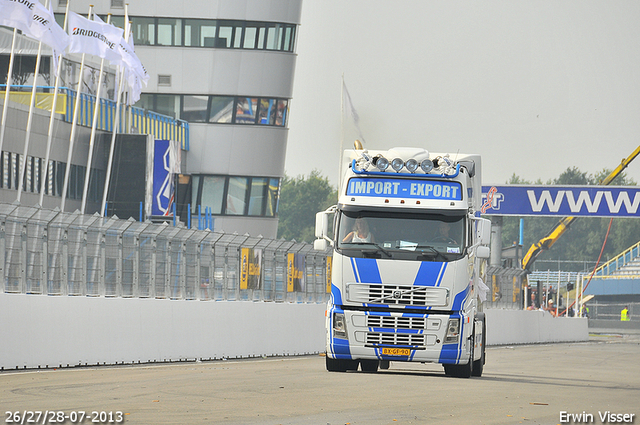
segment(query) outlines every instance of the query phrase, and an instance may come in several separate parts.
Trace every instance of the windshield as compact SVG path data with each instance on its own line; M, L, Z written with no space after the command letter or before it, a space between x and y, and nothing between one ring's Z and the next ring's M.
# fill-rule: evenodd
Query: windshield
M399 213L364 211L339 211L337 226L337 249L346 256L356 257L389 258L422 261L450 261L462 258L466 247L465 215L445 216L447 215L420 213Z

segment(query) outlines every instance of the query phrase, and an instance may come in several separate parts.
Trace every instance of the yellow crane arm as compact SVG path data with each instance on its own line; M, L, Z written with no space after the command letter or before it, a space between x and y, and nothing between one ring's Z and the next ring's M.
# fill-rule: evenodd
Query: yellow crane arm
M548 235L541 239L536 243L531 245L529 250L523 258L522 263L523 269L529 271L531 268L536 258L545 250L550 249L553 245L568 229L571 224L578 219L575 217L563 217L555 226ZM609 185L628 165L634 159L640 154L640 147L639 145L628 158L624 158L618 166L606 177L598 185Z

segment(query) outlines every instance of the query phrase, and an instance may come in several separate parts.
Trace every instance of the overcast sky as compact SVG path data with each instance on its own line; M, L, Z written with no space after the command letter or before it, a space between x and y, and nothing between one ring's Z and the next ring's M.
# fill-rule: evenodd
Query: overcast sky
M513 173L527 180L555 178L572 165L591 174L606 168L613 169L640 144L640 2L633 0L598 1L578 0L520 1L420 0L304 0L298 37L297 58L285 171L290 176L307 175L315 168L337 185L341 136L345 133L345 147L351 147L356 134L349 119L341 126L341 90L342 74L357 113L367 149L386 149L397 146L417 146L436 152L480 153L483 158L483 184L504 184ZM628 175L640 183L640 157L627 168Z

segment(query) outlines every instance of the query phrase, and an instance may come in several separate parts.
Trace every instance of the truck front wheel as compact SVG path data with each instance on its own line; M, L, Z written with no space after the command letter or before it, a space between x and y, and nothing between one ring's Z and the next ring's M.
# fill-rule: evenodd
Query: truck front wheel
M479 377L483 374L483 368L485 361L485 355L486 333L486 324L483 316L482 325L482 350L480 359L474 362L472 372L472 376Z
M364 372L373 373L377 372L379 364L379 360L360 360L360 366L362 371Z
M470 342L470 356L468 364L457 365L453 364L444 364L445 375L448 376L463 378L470 378L473 374L474 360L473 362L474 352L474 344L475 332Z
M332 359L327 356L326 359L326 367L327 371L332 372L345 372L349 370L357 370L358 364L358 360L338 359Z

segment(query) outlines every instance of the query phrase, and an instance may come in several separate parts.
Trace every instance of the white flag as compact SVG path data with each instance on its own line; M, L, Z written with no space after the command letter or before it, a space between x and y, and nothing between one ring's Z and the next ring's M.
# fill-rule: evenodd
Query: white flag
M48 10L42 4L36 1L31 24L27 30L23 32L28 36L40 41L49 46L54 50L54 55L57 55L64 51L69 43L69 37L63 29L56 23L54 15L51 8L51 3Z
M22 31L28 31L30 25L33 19L34 8L36 7L37 0L28 1L0 0L0 25L16 28Z
M24 0L0 0L0 25L4 25L20 29L24 35L35 39L51 47L53 51L54 67L54 72L57 72L57 61L59 53L63 53L69 43L69 38L65 31L57 24L50 3L49 10L36 0L32 1Z
M150 77L148 73L134 51L132 35L130 33L131 44L122 39L120 47L123 58L125 73L125 80L127 83L129 95L127 98L127 105L134 105L140 98L143 85L146 87Z
M123 30L112 25L104 23L97 16L95 21L89 20L75 13L70 11L68 15L69 33L70 38L69 53L85 53L97 56L116 63L121 58L117 50L121 37L122 39Z
M359 123L360 118L353 104L345 83L343 79L343 103L347 114L351 116L353 123L356 128L359 137L362 142L365 142Z

